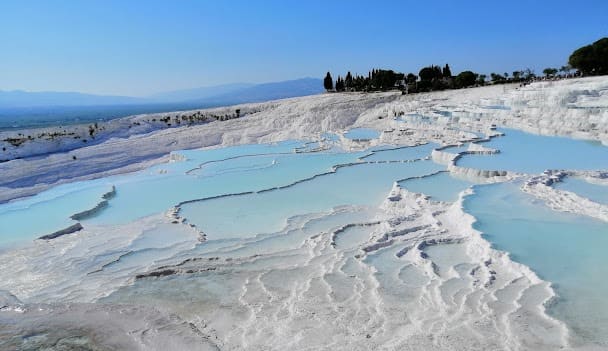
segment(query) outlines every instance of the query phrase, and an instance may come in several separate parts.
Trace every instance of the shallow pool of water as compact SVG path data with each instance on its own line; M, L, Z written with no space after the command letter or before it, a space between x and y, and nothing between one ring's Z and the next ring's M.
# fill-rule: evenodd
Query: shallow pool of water
M344 136L349 139L356 140L369 140L378 138L380 136L380 132L376 130L368 128L354 128L345 133Z
M430 143L412 147L387 148L378 150L371 155L365 157L364 160L369 162L378 161L404 161L422 159L430 156L433 149L438 147L438 145L434 143Z
M583 179L574 177L567 177L562 180L554 185L557 189L573 192L581 196L598 203L604 204L608 204L608 186L604 185L596 184L588 182Z
M448 172L442 172L437 174L426 177L418 178L414 178L399 182L400 186L412 192L421 193L429 196L434 200L440 201L453 202L458 199L459 193L470 187L474 183L470 181L454 177Z
M301 154L292 153L288 154L276 154L235 157L207 163L188 173L159 174L141 179L128 179L116 185L117 195L100 215L91 219L89 223L104 224L111 224L125 223L141 217L165 211L183 201L232 194L262 190L291 184L297 181L312 177L318 174L331 171L333 167L339 164L354 162L365 153L311 153Z
M191 232L182 233L183 238L167 237L173 224L166 223L147 232L127 247L130 251L124 258L106 266L106 270L115 272L162 259L211 255L242 259L279 250L290 251L319 234L327 234L347 224L369 224L350 227L335 238L335 248L357 250L379 226L372 224L380 214L378 208L396 181L407 190L425 194L436 200L450 202L457 201L459 193L475 183L450 176L443 166L424 159L438 146L431 143L415 147L378 146L362 152L346 152L335 149L312 153L320 144L288 141L275 144L247 145L205 150L176 151L173 158L178 161L154 166L144 171L56 187L28 199L0 205L0 245L32 239L75 223L69 217L75 213L94 207L113 186L117 194L108 201L108 206L92 217L81 221L84 226L122 224L147 216L162 213L181 203L179 215L205 233L208 241L193 248ZM475 187L476 193L465 199L465 210L479 219L475 225L496 248L510 252L513 259L529 266L544 279L553 282L560 299L550 307L550 313L569 324L574 332L576 342L590 341L608 348L608 281L604 280L608 273L608 226L603 222L568 213L555 212L520 190L517 182ZM483 145L501 150L501 154L488 156L465 155L457 164L468 167L538 173L546 169L595 169L608 166L608 148L595 143L569 139L538 136L507 129L505 135ZM369 254L365 261L377 268L376 277L396 300L416 297L427 279L423 271L397 254L404 247L393 247ZM567 178L557 187L603 203L608 200L606 187L587 183L577 178ZM456 244L428 248L425 252L433 258L440 273L450 270L463 250ZM369 129L354 129L345 134L352 139L378 138L379 132ZM444 150L448 152L465 151L468 144Z
M525 173L536 174L548 169L592 170L608 168L608 148L596 142L558 137L541 136L510 129L504 129L505 136L493 138L490 142L482 143L483 146L501 150L499 154L491 155L467 155L457 161L458 166L487 170L506 170Z
M31 198L0 205L0 241L8 242L30 240L65 228L76 223L69 216L93 208L102 200L101 196L114 186L115 194L100 211L80 221L83 226L125 224L143 217L164 212L185 201L209 198L231 194L254 193L265 190L285 187L320 176L330 179L313 179L311 184L299 184L296 189L306 189L296 194L286 191L287 197L274 199L274 194L250 194L256 206L248 207L244 204L235 205L232 209L240 209L249 218L255 218L273 207L268 227L263 219L258 225L248 222L250 226L244 232L249 234L273 231L281 227L288 217L309 212L329 211L336 205L378 204L389 191L393 182L409 176L431 173L444 168L429 161L421 163L400 162L420 159L429 156L435 144L396 148L392 146L377 147L364 152L346 152L334 149L321 152L300 152L311 149L312 144L299 141L287 141L274 144L246 145L204 150L187 150L174 152L176 161L154 166L140 172L88 181L78 182L50 189ZM241 228L240 220L225 221L226 218L238 219L244 216L219 207L192 217L193 222L212 213L218 220L229 223L221 225L224 229L216 232L228 235L232 227ZM337 174L324 175L339 165L348 165L369 162L340 169ZM213 228L214 220L202 223L204 228ZM217 202L234 202L234 199L224 199ZM397 162L389 164L379 164L375 162ZM282 203L294 203L283 207ZM276 202L268 205L265 201Z
M345 205L352 205L376 207L385 199L395 181L410 177L431 174L445 168L428 160L408 163L359 164L341 168L335 173L321 176L309 181L303 182L287 188L258 193L226 197L184 204L180 214L207 234L209 239L217 239L250 236L260 233L269 233L277 231L284 226L288 218L306 213L327 212L338 206Z
M57 187L26 199L0 205L0 246L24 240L29 240L53 233L78 223L69 217L86 209L94 208L102 199L102 195L112 191L111 185L102 181L95 181L87 184L74 183Z
M574 331L573 340L576 344L591 342L608 348L608 279L608 257L605 252L608 247L608 224L594 219L569 213L553 211L541 202L519 190L519 184L505 183L503 184L475 186L475 194L466 198L464 204L465 211L477 217L475 228L483 232L485 238L491 242L495 248L509 252L513 260L523 263L533 269L542 279L550 281L559 296L555 304L551 305L549 309L550 314L565 322Z

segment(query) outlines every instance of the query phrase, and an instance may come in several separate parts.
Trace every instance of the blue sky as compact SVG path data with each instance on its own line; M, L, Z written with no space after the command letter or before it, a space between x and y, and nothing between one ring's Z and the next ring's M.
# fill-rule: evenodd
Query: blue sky
M424 65L449 63L454 73L468 69L483 73L511 71L530 67L539 73L544 67L564 65L572 50L608 35L608 0L550 1L447 1L326 1L300 1L192 0L166 1L58 0L50 1L0 0L0 90L64 91L141 96L155 92L236 82L266 82L309 77L323 77L328 69L336 74L348 71L364 73L374 67L416 72Z

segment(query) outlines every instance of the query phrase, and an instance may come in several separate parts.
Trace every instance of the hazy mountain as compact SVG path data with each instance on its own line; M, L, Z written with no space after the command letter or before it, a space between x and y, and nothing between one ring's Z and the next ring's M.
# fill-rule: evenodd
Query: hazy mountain
M30 107L53 106L80 106L103 105L113 105L140 104L145 102L145 99L132 97L118 96L111 96L87 94L72 92L30 92L15 90L13 91L0 91L0 108Z
M254 86L254 84L242 83L233 83L224 85L212 86L189 89L184 89L166 92L163 92L151 95L148 98L157 102L174 102L196 100L204 99L209 97L223 94L227 94Z
M302 96L317 94L324 91L322 79L304 78L295 80L259 84L244 88L199 99L197 101L216 104L226 103L227 104L263 101Z
M11 109L57 107L89 106L158 105L174 104L197 105L222 105L249 102L254 102L316 94L323 91L322 79L305 78L301 79L279 82L259 84L238 83L208 87L172 91L154 94L144 98L120 96L110 96L87 94L71 92L50 92L0 91L0 109L6 110Z

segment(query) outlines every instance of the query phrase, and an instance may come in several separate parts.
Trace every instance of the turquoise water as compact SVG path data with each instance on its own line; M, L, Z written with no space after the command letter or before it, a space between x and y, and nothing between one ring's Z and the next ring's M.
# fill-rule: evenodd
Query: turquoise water
M310 181L300 183L292 187L267 192L220 198L185 204L180 214L207 234L209 239L216 239L251 236L257 233L272 233L282 228L289 217L308 213L327 212L338 206L345 205L356 205L376 207L384 200L392 187L393 182L403 178L428 174L444 169L444 167L429 161L420 161L411 163L362 164L341 168L336 173L322 176Z
M608 224L594 219L569 213L553 211L541 202L518 190L521 184L511 183L493 185L475 186L475 194L466 198L464 204L465 211L478 218L474 227L484 233L484 237L492 243L495 248L509 252L513 260L527 265L543 279L552 282L559 297L556 303L550 306L549 313L566 323L574 332L573 342L578 343L592 342L608 348L608 279L608 268L606 252L608 248Z
M298 154L251 156L226 160L207 165L190 174L161 175L134 180L116 185L117 197L110 202L110 206L99 215L90 221L96 223L126 223L134 219L165 211L183 201L205 198L227 194L234 194L262 190L274 187L288 185L294 182L311 177L317 174L330 171L335 165L354 162L364 153L316 153L314 154Z
M588 182L582 179L573 177L567 177L562 180L554 185L557 189L573 192L581 196L589 199L595 202L603 204L608 204L608 186L601 185Z
M540 173L547 169L591 170L608 168L608 148L596 142L577 140L560 137L552 137L535 135L515 130L504 129L505 136L493 138L490 142L481 145L492 148L499 149L501 153L494 155L466 155L456 162L458 166L487 170L508 170L533 174Z
M412 192L421 193L429 196L435 200L449 202L457 201L459 193L473 185L474 183L469 181L457 178L453 176L448 172L443 172L431 176L420 178L414 178L399 182L400 186Z
M206 233L208 241L195 249L202 253L220 249L246 256L263 252L268 238L276 245L293 246L322 231L332 230L341 225L369 221L396 181L408 190L425 194L436 200L456 202L459 192L475 184L451 176L442 166L425 159L437 145L431 143L415 147L380 146L361 152L346 152L333 149L321 152L294 152L314 150L319 144L306 144L300 140L274 144L246 145L206 150L191 150L174 152L181 161L158 165L140 172L59 186L27 199L0 205L0 246L35 238L66 227L74 223L69 216L95 206L114 185L117 194L97 216L82 221L83 226L127 223L145 216L161 213L184 201L197 200L182 205L180 215ZM606 223L573 214L553 211L540 202L520 191L517 182L489 186L475 186L476 193L465 200L465 210L479 219L475 225L496 248L510 252L513 259L529 266L542 278L552 282L560 298L550 308L550 314L567 322L574 332L576 342L591 341L608 348L608 280L608 266L605 253L608 246L608 227ZM596 169L608 166L608 148L585 141L539 136L506 129L506 135L483 145L501 150L501 154L489 156L464 156L457 164L469 167L539 173L546 169ZM136 265L140 256L157 254L152 249L173 243L164 236L166 228L159 228L133 244L139 251L124 261ZM587 183L580 179L568 178L558 188L575 192L594 201L606 203L608 199L606 187ZM367 239L374 227L353 227L337 238L336 246L355 248ZM396 252L392 249L369 255L369 259L380 271L393 272ZM448 248L433 248L428 251L439 262L454 250ZM352 130L355 140L379 136L378 132ZM416 284L409 287L400 286L386 287L393 290L396 298L408 293L405 288L418 289ZM445 150L449 152L465 151L466 145ZM415 276L416 271L398 273Z
M86 185L75 183L60 186L27 199L0 205L0 246L20 241L26 239L34 239L68 227L76 223L76 221L71 220L70 216L81 211L95 207L102 199L102 195L111 191L111 185L99 180Z
M366 140L375 139L379 137L381 133L373 129L365 128L355 128L350 130L346 133L344 135L346 138L356 140Z
M83 223L112 224L126 223L137 218L164 211L183 201L213 197L228 194L238 194L286 186L330 171L337 165L357 162L366 152L347 153L343 152L293 153L278 153L289 151L294 143L285 143L273 146L247 146L228 148L231 150L213 150L207 155L208 151L179 152L188 157L188 165L184 165L179 162L155 167L155 170L168 168L172 171L167 174L157 174L153 172L116 184L117 194L108 207L97 216ZM384 159L398 160L423 157L430 154L431 145L377 152ZM192 168L194 163L204 163L201 167ZM393 181L401 178L397 177L388 183L389 188ZM186 176L181 172L190 169Z
M308 154L295 160L294 148L302 146L304 142L296 141L288 141L275 144L247 145L206 150L190 150L175 152L187 158L186 161L158 165L137 173L79 182L58 186L26 199L0 205L0 245L34 239L68 227L76 223L70 219L71 215L95 207L102 199L101 197L115 186L116 196L109 201L109 205L100 212L98 216L82 221L83 225L90 224L109 224L126 223L141 217L165 211L178 202L192 198L199 195L203 197L217 195L232 190L238 191L259 190L269 185L286 184L317 173L330 170L333 165L345 162L352 162L365 153L339 154ZM250 172L250 182L244 182L239 178L239 167L246 167ZM292 165L298 162L302 168L287 167L291 172L283 171L285 165ZM260 174L266 166L274 169L264 171L268 178ZM205 173L205 177L197 176L197 172ZM194 168L190 175L184 174ZM224 164L224 170L217 164Z
M321 137L326 140L330 142L338 142L340 139L341 138L337 135L333 133L322 133Z
M110 202L110 206L98 216L91 219L90 223L109 224L126 223L138 218L165 211L183 201L246 192L257 191L280 186L285 186L297 181L311 177L317 174L330 171L335 165L354 162L364 153L325 153L297 154L282 154L250 156L229 159L207 164L186 175L182 173L167 175L161 174L132 179L116 185L117 196ZM240 150L246 154L251 150Z
M296 153L295 150L311 150L316 144L306 144L301 141L287 141L275 144L245 145L205 150L189 150L174 152L183 160L154 166L141 172L89 181L78 182L53 188L28 199L0 205L0 244L33 239L65 228L76 223L69 216L93 208L102 200L101 196L115 186L116 194L101 211L92 217L81 220L82 226L94 225L125 224L143 217L163 212L184 201L251 192L286 186L330 172L338 165L358 163L365 161L403 161L423 158L429 156L434 144L400 148L377 148L373 151L357 152L336 151ZM274 226L268 227L274 230L281 226L287 217L301 213L331 210L335 206L347 204L376 204L386 196L394 181L410 176L430 173L444 168L431 162L424 163L362 164L339 170L338 175L329 175L330 182L315 179L311 185L300 184L295 188L307 190L288 199L276 200L298 202L298 197L306 198L311 194L319 194L319 188L334 196L327 202L322 194L317 199L301 201L302 208L280 208L275 214L283 213L284 217L271 221ZM252 214L268 205L262 204L254 208L244 208ZM247 232L255 234L258 227L252 225ZM265 198L266 194L256 194L255 198ZM216 209L218 216L222 216L221 209ZM368 188L358 192L357 187ZM237 223L229 223L227 228Z
M430 156L433 149L438 147L438 145L434 143L429 143L414 147L387 148L375 151L372 155L365 157L365 161L401 161L421 159Z

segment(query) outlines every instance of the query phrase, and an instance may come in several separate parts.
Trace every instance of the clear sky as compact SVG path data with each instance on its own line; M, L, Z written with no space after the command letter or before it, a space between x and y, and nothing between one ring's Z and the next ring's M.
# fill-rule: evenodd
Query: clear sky
M508 72L529 67L540 73L544 67L564 65L572 50L608 35L608 0L511 0L507 1L481 0L476 1L434 0L415 1L277 0L178 0L174 1L100 0L0 0L0 90L67 91L140 96L156 92L237 82L267 82L309 77L323 77L328 69L336 75L348 71L363 73L374 67L417 72L424 65L449 63L453 73L468 69L481 73Z

